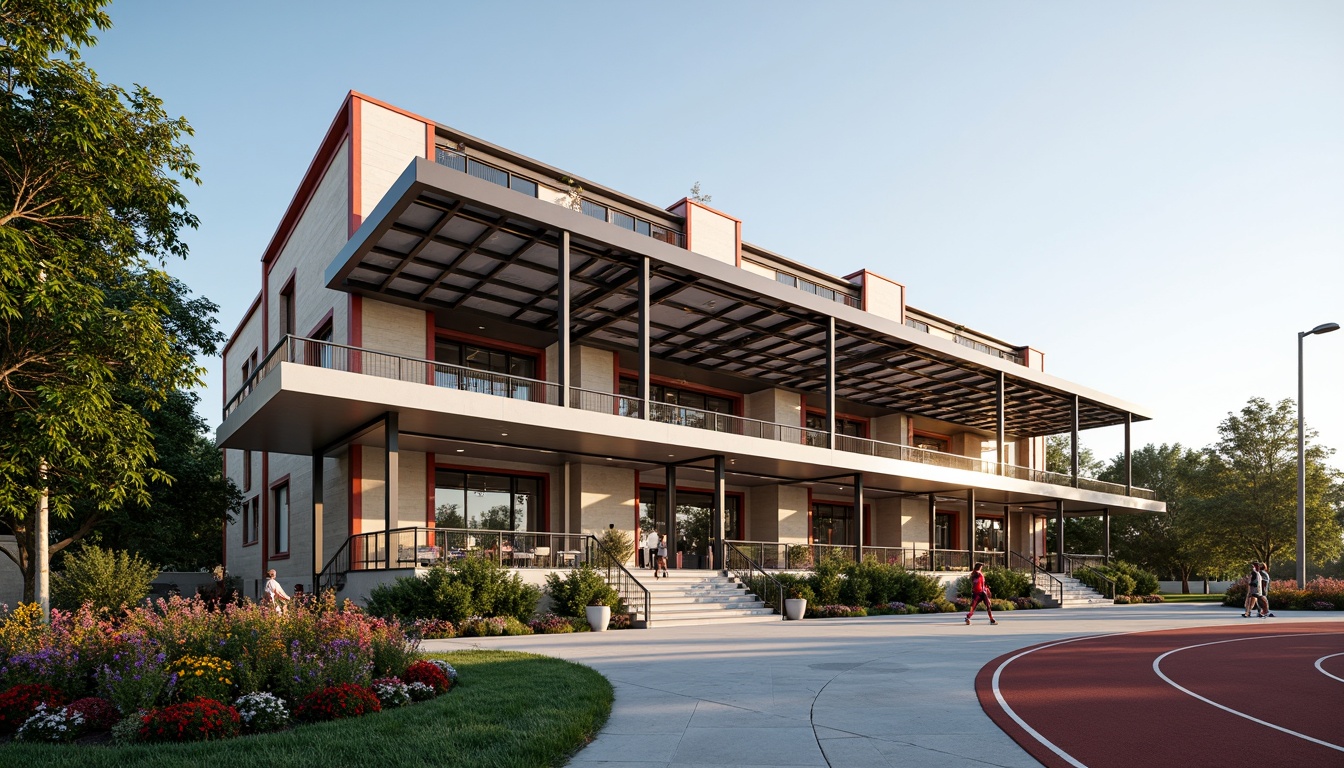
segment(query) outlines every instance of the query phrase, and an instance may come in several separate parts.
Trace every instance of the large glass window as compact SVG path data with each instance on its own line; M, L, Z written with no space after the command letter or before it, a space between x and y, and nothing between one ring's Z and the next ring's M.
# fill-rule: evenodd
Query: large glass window
M976 517L975 550L980 551L989 551L1000 552L1006 550L1002 518L996 518Z
M581 202L581 211L586 215L604 221L608 221L608 210L605 206L583 199Z
M519 192L531 197L537 197L538 189L538 184L534 181L514 175L510 175L509 187L513 190Z
M935 514L935 548L942 550L957 549L956 530L956 515L952 513L940 513Z
M734 431L732 419L716 418L713 414L736 415L736 400L690 390L674 388L655 384L650 386L651 419L655 421L724 432ZM639 398L638 382L633 379L621 379L619 395L629 398Z
M924 433L916 432L913 439L913 446L921 449L946 453L950 453L950 442L948 438Z
M813 432L804 432L804 442L809 445L825 447L827 437L825 433L827 427L825 414L807 413L805 425L810 430L819 430L820 434ZM836 417L836 434L862 438L867 437L867 424L863 421Z
M850 545L852 541L854 519L852 506L826 503L814 503L813 508L813 542L819 544Z
M277 554L284 554L289 552L289 539L290 501L289 486L285 483L273 489L273 508L271 514L273 524L272 529L272 553Z
M675 551L694 557L707 556L712 538L713 496L706 492L693 492L679 490L676 495L677 509L676 521L677 537ZM667 534L665 523L667 499L666 489L640 488L640 530L642 536L650 530L656 530L661 534ZM730 540L739 539L741 535L741 497L731 494L726 496L725 526L726 538ZM684 567L701 567L699 563L687 562L683 559Z
M509 187L509 174L505 171L469 158L467 161L467 173L472 176L485 180L500 186Z
M435 361L484 373L479 375L450 368L436 368L435 383L439 386L520 399L531 399L533 392L533 384L504 376L532 379L536 377L536 358L530 355L491 349L481 346L442 340L435 345Z
M436 472L435 503L435 525L444 528L469 528L493 530L540 531L545 529L545 514L542 494L544 485L541 478L528 476L458 471L441 469Z

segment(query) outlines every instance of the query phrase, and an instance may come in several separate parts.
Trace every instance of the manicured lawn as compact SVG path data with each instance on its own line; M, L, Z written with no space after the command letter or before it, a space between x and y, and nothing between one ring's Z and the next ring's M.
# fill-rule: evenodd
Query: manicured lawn
M1165 603L1217 603L1222 601L1224 596L1222 593L1206 594L1161 594Z
M84 768L210 766L245 768L373 766L458 766L505 767L557 766L593 738L610 713L614 693L608 681L591 668L551 658L515 652L479 650L430 655L448 660L459 671L459 682L451 692L432 701L354 719L305 726L282 733L184 745L70 746L11 743L0 746L0 765Z

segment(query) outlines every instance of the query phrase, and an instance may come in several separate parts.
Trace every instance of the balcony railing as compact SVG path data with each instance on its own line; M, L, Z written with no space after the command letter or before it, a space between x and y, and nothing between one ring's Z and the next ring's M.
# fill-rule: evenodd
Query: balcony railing
M227 419L281 361L557 406L561 404L561 387L556 383L385 353L312 339L285 336L225 406L223 418ZM835 448L842 451L1063 486L1075 486L1074 477L1061 474L864 438L836 434ZM770 422L672 404L653 402L649 403L649 421L822 448L829 442L826 431ZM640 398L571 387L569 407L581 410L641 419L642 405ZM1122 485L1080 476L1075 485L1083 489L1152 500L1158 498L1152 490Z

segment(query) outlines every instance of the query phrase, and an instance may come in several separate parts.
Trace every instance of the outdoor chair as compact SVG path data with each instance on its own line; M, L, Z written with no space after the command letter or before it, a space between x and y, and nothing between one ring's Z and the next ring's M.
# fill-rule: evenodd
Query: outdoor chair
M550 546L537 546L534 550L535 559L533 564L541 568L545 562L545 567L549 567L551 551Z

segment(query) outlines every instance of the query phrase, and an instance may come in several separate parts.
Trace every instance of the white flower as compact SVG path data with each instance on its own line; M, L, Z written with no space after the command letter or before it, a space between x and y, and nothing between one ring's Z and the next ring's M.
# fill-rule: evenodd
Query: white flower
M19 727L16 737L22 741L66 741L72 738L85 723L82 713L69 711L63 707L48 709L47 704L39 704L36 712Z

